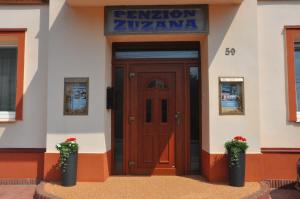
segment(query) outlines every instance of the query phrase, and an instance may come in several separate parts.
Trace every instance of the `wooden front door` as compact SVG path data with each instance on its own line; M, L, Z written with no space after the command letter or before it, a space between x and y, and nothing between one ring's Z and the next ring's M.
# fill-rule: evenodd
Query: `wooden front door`
M169 64L151 64L145 64L129 65L129 119L130 130L129 134L130 138L129 149L130 156L129 165L129 174L145 175L156 174L172 175L176 174L177 165L175 161L176 157L176 134L182 130L182 119L183 109L182 102L183 97L181 97L183 89L182 81L183 77L182 67Z

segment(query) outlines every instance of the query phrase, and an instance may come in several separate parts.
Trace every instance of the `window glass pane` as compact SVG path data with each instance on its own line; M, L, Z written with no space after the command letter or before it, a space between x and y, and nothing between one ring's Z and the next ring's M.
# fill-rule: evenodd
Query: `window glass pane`
M0 47L0 111L9 111L14 112L16 108L16 82L17 60L17 47Z
M154 80L150 82L147 87L150 88L158 88L163 89L167 88L166 83L161 80Z
M296 78L296 82L297 98L297 111L300 112L300 42L297 42L295 45L295 64Z
M199 71L198 67L190 67L190 159L191 171L194 172L199 173L200 171L200 144L199 135L199 121L200 123L199 114Z
M115 58L118 59L140 59L157 58L161 58L159 59L166 58L176 58L197 59L199 58L199 52L196 50L189 50L187 51L119 51L115 52Z
M115 71L115 85L114 92L115 98L114 96L115 102L114 106L115 114L115 121L114 128L115 126L114 142L115 140L114 146L115 150L114 159L114 169L116 173L122 174L123 168L123 105L124 91L123 87L124 79L124 69L122 68L116 68Z
M152 122L152 100L151 99L147 99L146 102L146 122L148 123Z
M168 110L168 106L166 98L165 100L164 98L161 102L161 121L162 123L166 123L168 119L167 120Z

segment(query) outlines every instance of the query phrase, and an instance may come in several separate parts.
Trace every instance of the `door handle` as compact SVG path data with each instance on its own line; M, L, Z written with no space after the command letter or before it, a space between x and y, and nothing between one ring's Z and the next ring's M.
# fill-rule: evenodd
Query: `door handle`
M176 112L174 118L175 116L175 118L177 125L179 125L181 120L181 113L180 112Z
M133 123L135 120L135 116L129 116L128 118L129 124Z

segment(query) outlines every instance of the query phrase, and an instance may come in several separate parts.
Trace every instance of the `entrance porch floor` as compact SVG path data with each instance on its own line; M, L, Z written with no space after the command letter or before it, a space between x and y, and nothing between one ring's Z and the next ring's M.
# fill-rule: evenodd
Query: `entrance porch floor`
M82 182L73 187L68 188L52 183L46 183L44 186L44 191L62 198L69 199L91 199L89 198L98 199L147 199L221 199L239 199L250 195L260 190L260 184L257 182L246 183L245 187L239 188L230 186L224 183L222 184L214 184L206 182L205 179L199 176L123 176L111 176L103 183L90 183Z

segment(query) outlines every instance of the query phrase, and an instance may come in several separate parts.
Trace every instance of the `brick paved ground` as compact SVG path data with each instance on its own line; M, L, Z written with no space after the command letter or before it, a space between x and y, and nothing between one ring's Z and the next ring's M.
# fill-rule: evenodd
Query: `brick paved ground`
M206 182L203 178L199 177L166 176L136 177L129 176L121 177L114 176L109 178L103 183L79 183L74 187L63 187L57 184L50 183L46 183L44 187L45 191L47 192L65 199L238 199L252 194L260 189L260 184L255 182L251 183L246 183L246 186L241 188L228 186L227 184L213 184Z
M296 190L288 189L280 189L276 190L276 189L271 191L271 195L272 199L300 199L300 192Z
M33 198L35 191L36 186L34 185L0 185L0 199L33 199Z

